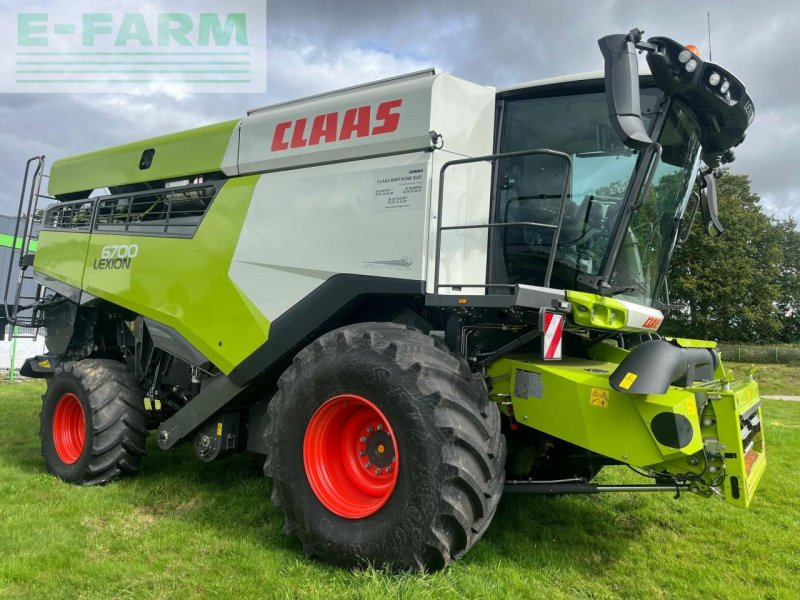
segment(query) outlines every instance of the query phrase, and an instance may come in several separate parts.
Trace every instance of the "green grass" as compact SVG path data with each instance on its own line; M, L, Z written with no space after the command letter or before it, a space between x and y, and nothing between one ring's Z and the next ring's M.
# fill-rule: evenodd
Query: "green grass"
M796 365L776 364L755 364L755 377L759 384L759 390L762 395L782 395L793 396L800 395L800 366ZM722 360L725 367L733 370L735 378L743 378L750 368L750 364L729 363Z
M303 557L299 542L282 534L282 517L268 502L271 484L261 476L259 460L243 455L209 465L198 462L188 447L161 453L151 439L142 474L98 489L69 486L44 473L37 435L41 383L0 385L0 412L4 426L0 442L0 598L17 598L549 598L796 598L800 589L800 497L795 468L800 462L800 403L766 401L765 418L770 465L751 509L745 511L716 500L685 495L675 502L671 494L504 498L489 532L469 554L446 571L431 575L393 575L371 570L348 572ZM628 470L614 469L603 476L606 481L631 481Z

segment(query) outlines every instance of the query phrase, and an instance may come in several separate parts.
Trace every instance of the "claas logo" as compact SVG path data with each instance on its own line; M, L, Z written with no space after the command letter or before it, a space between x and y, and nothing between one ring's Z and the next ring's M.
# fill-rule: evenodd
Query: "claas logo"
M299 118L295 120L278 123L275 128L272 143L271 150L275 152L340 141L344 141L376 135L391 133L397 130L400 120L400 115L398 111L402 104L402 99L395 99L381 103L375 107L368 105L350 108L344 111L326 113L314 116L309 127L309 118Z
M642 325L643 328L650 329L657 329L663 321L663 318L657 317L648 317Z

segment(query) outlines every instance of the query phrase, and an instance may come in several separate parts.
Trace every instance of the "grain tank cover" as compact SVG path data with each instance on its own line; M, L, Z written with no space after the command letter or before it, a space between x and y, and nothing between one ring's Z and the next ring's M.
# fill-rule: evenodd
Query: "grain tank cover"
M432 149L439 146L450 152L471 155L478 139L481 146L491 147L495 89L465 81L444 73L427 70L399 77L250 111L232 137L223 161L223 171L229 175L264 172Z
M238 121L233 120L225 122L94 151L59 159L52 165L49 182L48 194L65 199L86 198L92 190L134 184L167 180L187 176L221 171L221 161ZM150 159L143 163L148 154Z

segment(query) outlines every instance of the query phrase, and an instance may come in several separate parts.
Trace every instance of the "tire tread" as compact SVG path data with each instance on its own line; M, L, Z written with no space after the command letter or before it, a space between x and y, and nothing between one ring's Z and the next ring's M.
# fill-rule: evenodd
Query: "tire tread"
M427 534L418 547L409 548L407 560L394 568L433 570L443 568L472 548L488 527L499 503L504 483L505 440L500 431L500 417L497 405L490 401L483 378L472 373L467 362L451 352L441 340L396 323L359 323L325 334L300 352L278 380L278 391L268 407L264 436L268 451L264 466L265 475L273 478L272 503L286 515L285 531L296 534L306 549L326 560L342 562L338 557L329 556L309 540L305 526L291 508L289 499L284 497L280 478L284 476L275 465L271 443L280 436L281 414L290 409L287 393L302 375L306 364L311 364L325 353L336 352L345 355L363 345L387 356L403 371L414 375L423 400L432 402L436 435L444 441L440 483L435 513L430 515ZM469 471L463 465L478 466Z
M56 377L67 375L77 381L84 390L90 409L91 441L90 458L86 467L78 480L70 482L86 486L108 483L123 474L134 474L139 472L142 458L146 453L147 423L143 400L143 394L130 370L123 363L108 359L89 359L65 363ZM45 456L47 469L53 472Z

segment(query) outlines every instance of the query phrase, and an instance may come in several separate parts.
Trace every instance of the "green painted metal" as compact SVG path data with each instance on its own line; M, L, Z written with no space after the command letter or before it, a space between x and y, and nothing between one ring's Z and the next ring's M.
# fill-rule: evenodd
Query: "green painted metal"
M740 418L760 401L756 381L742 381L728 384L718 380L687 388L672 386L664 395L643 395L618 392L610 386L608 378L628 352L607 343L597 343L587 349L594 360L571 358L553 362L522 355L505 357L492 364L488 371L493 385L489 395L498 400L507 414L518 423L629 465L682 476L690 473L696 479L695 492L711 495L710 485L721 486L726 500L738 506L748 507L766 466L763 430L757 435L753 449L745 456L742 443ZM651 430L652 419L661 412L682 415L691 425L692 437L683 448L674 448L661 444ZM709 455L708 440L716 440L723 451L718 455ZM710 400L699 415L697 393ZM738 485L731 484L735 476Z
M666 340L676 343L679 346L685 348L717 348L717 342L713 341L699 340L683 338L675 338L667 337Z
M617 363L570 358L559 361L540 361L527 357L500 359L488 370L496 387L491 393L507 393L511 395L514 417L520 423L595 452L635 466L651 466L681 457L693 455L702 449L702 441L699 434L694 394L675 388L662 396L642 396L618 392L609 385L608 377L616 369ZM690 444L682 449L669 448L658 443L647 425L655 415L662 412L670 412L687 416L693 423L695 434ZM518 382L518 377L530 377L527 373L532 373L541 380L541 395L516 396L517 390L523 387Z
M626 331L628 311L620 301L613 298L600 296L595 294L567 290L566 295L573 308L572 316L575 323L580 326L590 328Z
M39 233L39 245L35 256L34 267L36 271L65 283L72 287L79 289L81 288L89 240L89 233L66 230L56 231L44 230Z
M686 388L701 393L707 393L710 400L710 409L703 416L712 420L714 424L702 428L703 439L716 438L724 448L724 466L726 476L724 480L724 496L727 501L740 507L747 508L750 504L767 465L766 447L763 428L755 437L753 448L745 454L742 441L740 416L746 414L761 403L757 381L751 380L740 380L726 385L727 389L717 389L709 391L708 386L699 386L695 388ZM737 498L732 481L735 476L739 492ZM758 419L763 423L762 410L758 408Z
M58 160L52 165L49 182L48 193L53 196L126 184L177 178L184 176L220 171L223 158L231 137L240 120L232 120L221 123L73 156ZM152 148L156 150L150 168L142 170L139 166L143 151Z
M229 278L228 271L258 177L250 176L230 180L221 188L193 238L181 238L97 233L77 233L73 231L42 231L34 266L37 271L120 306L174 328L226 374L266 341L269 333L269 322ZM96 268L105 245L138 245L137 256L130 261L129 268L115 269Z
M14 245L14 236L5 234L0 234L0 247L6 247L11 248L12 246L17 249L20 249L22 246L22 239L18 237ZM35 252L37 249L37 240L30 240L29 247L30 251Z

